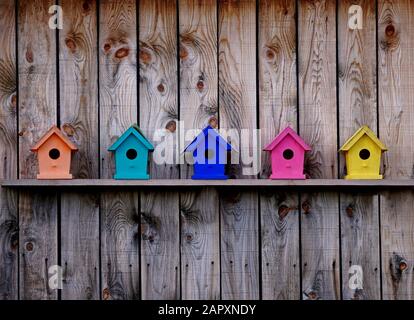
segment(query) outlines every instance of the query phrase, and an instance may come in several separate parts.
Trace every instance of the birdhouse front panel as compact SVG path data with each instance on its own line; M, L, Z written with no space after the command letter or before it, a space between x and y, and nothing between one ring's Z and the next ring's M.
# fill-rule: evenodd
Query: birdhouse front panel
M129 135L121 145L117 149L115 153L115 157L116 169L115 179L149 179L149 175L147 171L148 163L148 149L133 135Z
M378 146L371 138L364 134L346 153L346 162L347 172L348 174L344 177L347 179L382 179L382 175L380 175L380 166L382 150Z
M72 179L72 174L70 174L71 156L71 150L57 135L52 134L49 139L45 141L41 147L37 150L38 156L39 169L39 173L37 176L38 179Z
M270 177L272 179L305 179L305 176L303 172L304 164L304 156L305 152L302 146L296 142L296 140L290 135L286 135L286 137L273 149L271 154L272 168L272 173Z
M206 139L199 144L193 153L194 159L194 175L191 177L194 179L214 179L219 180L228 178L225 174L225 165L227 158L227 152L225 146L221 145L217 136L213 135L208 135Z

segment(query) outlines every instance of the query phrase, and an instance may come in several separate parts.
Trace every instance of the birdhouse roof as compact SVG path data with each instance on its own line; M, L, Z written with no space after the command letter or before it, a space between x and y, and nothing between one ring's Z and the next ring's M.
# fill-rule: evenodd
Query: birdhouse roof
M36 145L31 148L31 151L38 151L45 142L50 139L51 136L54 135L58 136L62 142L63 142L73 151L77 151L78 149L61 131L57 126L52 126L46 134L44 134L42 138L38 141Z
M230 151L232 150L232 146L225 140L221 137L217 131L209 125L205 128L202 131L184 150L184 152L191 152L195 150L200 143L205 141L206 137L210 136L214 136L215 139L218 139L219 145L223 147L226 151Z
M379 140L375 134L368 126L364 125L359 129L355 132L353 136L349 138L341 148L340 151L347 151L351 149L353 145L363 137L363 135L367 135L381 150L386 151L387 149L385 145Z
M305 143L305 141L290 127L286 127L280 134L275 137L273 141L264 148L264 151L271 151L277 147L281 141L283 141L288 135L292 137L305 151L310 151L311 147Z
M119 138L108 150L109 151L114 151L131 135L135 136L139 142L140 141L149 151L151 151L155 150L153 146L144 135L139 127L135 124L134 124L126 131Z

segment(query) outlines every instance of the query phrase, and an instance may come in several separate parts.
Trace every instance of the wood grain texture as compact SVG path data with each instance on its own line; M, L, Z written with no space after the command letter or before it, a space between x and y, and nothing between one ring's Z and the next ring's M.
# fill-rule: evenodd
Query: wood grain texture
M412 51L414 44L412 35L414 31L414 4L410 1L382 1L378 1L378 66L379 120L379 134L381 139L390 150L384 154L384 174L385 178L409 179L413 177L414 152L412 123L414 119L414 113L412 107L414 82L411 73L411 67L414 62ZM414 219L411 213L414 202L414 195L412 191L394 193L385 193L380 196L381 229L382 273L383 299L414 299L414 279L413 275L414 251Z
M160 1L145 0L140 2L139 50L140 80L140 122L141 128L146 136L154 145L156 149L151 162L150 174L152 179L167 178L179 178L179 165L166 163L160 164L155 160L158 154L157 148L163 143L167 145L166 150L176 150L176 136L178 113L177 55L177 4L175 0ZM179 238L179 196L177 192L144 192L141 194L142 250L141 268L142 272L142 299L180 299Z
M15 4L13 0L0 0L0 30L2 30L0 37L0 43L2 43L2 49L0 53L0 157L1 164L0 171L0 179L13 179L17 178L17 120L16 116L17 102L17 82L16 53L15 44L16 38L15 25L16 21L15 16ZM0 300L13 300L18 298L18 238L17 195L15 191L0 189Z
M217 10L216 1L179 0L180 78L180 119L184 124L184 129L202 129L208 124L217 125L218 100L217 81ZM182 193L180 199L181 251L182 299L220 299L220 238L219 215L219 197L217 191L213 188L207 188L199 191ZM181 168L181 177L187 179L191 178L193 166L184 164Z
M310 178L332 178L337 177L337 133L335 126L336 122L336 43L335 39L336 33L336 2L332 0L320 1L300 0L298 9L299 57L299 103L300 133L313 149L306 158L305 169ZM338 195L331 192L325 193L302 194L301 198L302 204L301 224L302 244L302 299L340 299L339 262L339 226Z
M250 129L250 142L253 135L251 130L256 128L256 119L257 115L256 106L256 39L255 34L256 28L255 1L219 1L219 109L220 127L226 129L235 129L240 136L241 129ZM221 240L222 299L259 299L259 279L258 202L258 194L254 192L220 192ZM249 164L241 164L234 165L228 173L233 177L241 178L256 177L252 174L242 169L250 169ZM232 144L239 151L239 158L251 151L252 143L241 144L233 139Z
M60 4L65 14L65 21L63 30L59 34L60 106L60 118L62 131L78 146L78 150L72 158L71 171L75 178L99 178L98 94L97 31L97 10L95 1L75 0L63 0ZM99 299L100 286L99 271L99 196L95 194L85 193L80 194L64 192L61 196L61 257L64 273L64 279L62 293L62 299L73 300Z
M296 56L296 32L295 19L296 2L291 0L277 2L273 1L261 0L259 5L259 109L261 134L263 146L267 145L282 130L289 125L297 131L297 105ZM269 191L262 191L260 195L262 271L262 298L271 300L280 299L300 299L299 224L299 216L298 209L299 201L298 194L283 193L276 193ZM262 169L260 175L262 179L268 179L271 173L270 156L269 152L262 152Z
M99 243L99 195L85 192L80 195L76 192L70 193L66 192L62 194L61 205L61 248L62 278L63 282L62 293L62 300L95 300L99 299L100 286Z
M56 31L49 28L48 22L50 17L48 13L49 7L55 3L49 0L36 0L34 1L19 1L18 16L18 33L19 107L19 155L20 171L19 175L20 179L34 178L37 172L37 156L29 150L49 128L56 123L57 108L56 71L57 62L56 49ZM56 193L22 192L19 199L19 219L20 285L20 299L57 299L57 290L52 290L48 284L48 267L58 264L57 245L57 198Z
M339 139L341 145L363 125L368 125L375 133L377 125L376 84L377 79L376 70L376 24L375 1L371 0L363 0L359 1L350 0L338 2L338 60ZM340 197L341 230L342 292L343 299L380 299L379 223L378 195L372 194L361 195L357 194L343 193ZM353 5L359 5L362 9L362 29L351 30L348 25L349 16L349 8ZM349 268L354 265L362 266L363 275L363 289L351 289L348 282L353 273L349 274ZM345 156L340 156L340 177L346 175Z
M140 230L139 229L139 209L138 202L139 198L137 192L103 192L101 195L101 246L103 254L102 265L103 288L102 295L102 300L135 300L140 298L139 245Z
M101 177L111 179L113 178L115 163L113 155L108 152L107 148L119 138L121 134L137 121L138 116L137 79L137 31L136 0L121 1L106 0L100 1L99 20L100 28L98 49L100 74L99 80L100 96L100 107ZM136 217L139 194L132 190L127 193L106 193L101 196L101 239L102 287L101 298L106 299L139 299L139 239L133 236L136 232L139 223Z

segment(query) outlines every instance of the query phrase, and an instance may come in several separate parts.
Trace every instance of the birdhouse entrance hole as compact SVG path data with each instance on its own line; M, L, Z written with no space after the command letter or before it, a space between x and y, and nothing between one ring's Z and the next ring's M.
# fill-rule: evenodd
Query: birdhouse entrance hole
M359 153L359 155L362 160L366 160L369 159L370 155L370 151L366 149L362 149Z
M54 148L50 150L49 153L49 157L54 160L57 160L60 156L60 151L58 149Z
M128 151L127 149L126 155L129 160L133 160L137 158L137 151L134 149L129 149Z
M294 156L294 154L293 150L289 149L285 149L287 150L284 150L283 154L283 158L287 160L291 160Z

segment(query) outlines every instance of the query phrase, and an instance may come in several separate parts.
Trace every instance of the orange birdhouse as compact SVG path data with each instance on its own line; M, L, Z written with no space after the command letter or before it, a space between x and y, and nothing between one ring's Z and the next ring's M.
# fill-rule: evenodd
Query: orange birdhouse
M39 173L36 179L72 179L72 174L70 174L71 159L72 153L78 150L76 146L54 125L40 140L30 151L37 152L38 159Z

